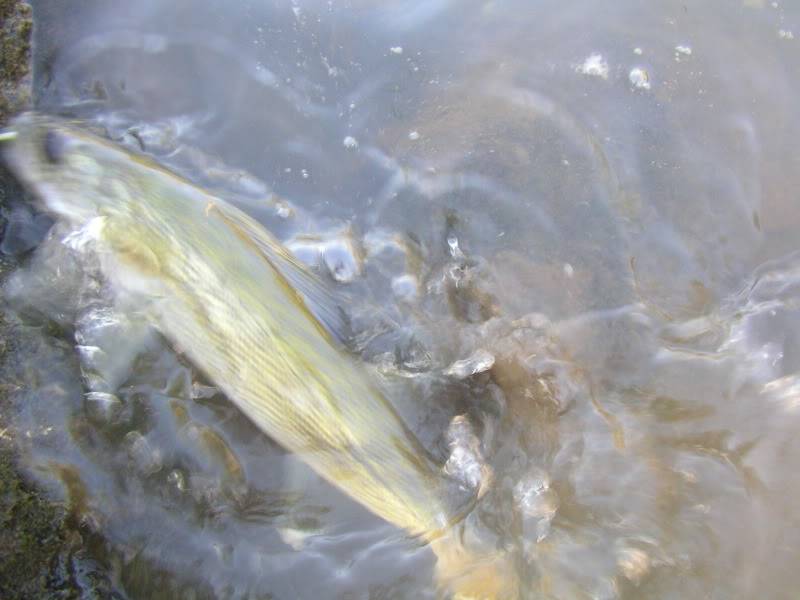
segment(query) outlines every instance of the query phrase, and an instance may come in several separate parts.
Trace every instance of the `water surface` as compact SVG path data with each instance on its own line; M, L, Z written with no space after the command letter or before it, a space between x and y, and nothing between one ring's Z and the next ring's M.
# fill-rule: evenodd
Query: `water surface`
M447 460L452 418L465 415L495 476L494 488L467 521L476 543L508 549L523 583L524 598L791 598L800 584L799 450L793 442L800 398L800 224L798 138L800 131L800 11L796 5L755 0L702 2L399 1L303 2L70 2L35 2L37 109L85 118L100 130L237 202L353 298L351 315L359 333L354 345L425 445ZM85 263L52 238L42 244L4 291L11 311L41 335L24 354L14 415L26 464L43 485L70 503L80 521L107 541L99 552L119 593L130 597L435 598L431 552L332 488L259 432L178 355L140 322L107 306ZM19 206L18 222L43 227Z

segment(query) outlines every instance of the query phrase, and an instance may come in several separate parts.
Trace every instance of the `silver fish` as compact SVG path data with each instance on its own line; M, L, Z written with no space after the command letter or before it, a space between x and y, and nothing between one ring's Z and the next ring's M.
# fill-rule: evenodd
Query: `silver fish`
M211 195L144 156L134 154L65 120L29 112L16 118L0 137L0 146L14 174L38 196L46 211L84 232L98 256L103 272L114 288L139 299L140 309L162 334L187 355L258 427L310 465L316 472L377 515L429 543L438 559L437 571L441 584L462 598L509 597L514 588L504 555L475 555L459 544L451 526L464 516L481 492L467 499L454 493L452 482L434 462L358 362L342 350L338 333L344 330L342 317L333 294L258 223L220 197Z

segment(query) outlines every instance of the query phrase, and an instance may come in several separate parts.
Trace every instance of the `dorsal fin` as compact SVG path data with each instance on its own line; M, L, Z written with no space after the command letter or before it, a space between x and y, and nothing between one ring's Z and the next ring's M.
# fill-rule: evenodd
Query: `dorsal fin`
M262 226L255 220L236 208L226 203L214 200L210 202L206 209L208 215L216 215L244 241L253 245L275 270L298 295L308 310L335 342L344 345L348 337L348 322L343 308L344 300L285 248Z

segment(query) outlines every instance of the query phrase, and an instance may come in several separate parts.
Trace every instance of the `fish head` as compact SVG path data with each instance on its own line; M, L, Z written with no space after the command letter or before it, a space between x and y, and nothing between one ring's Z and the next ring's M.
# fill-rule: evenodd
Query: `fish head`
M24 186L33 192L40 208L56 217L72 223L82 223L100 215L112 215L121 211L130 212L130 207L119 201L119 195L109 188L125 173L124 165L131 160L127 152L65 119L29 112L15 117L0 135L0 153L13 174Z
M152 282L167 262L173 245L163 227L152 226L170 218L164 209L169 203L162 194L154 193L151 175L159 168L147 158L131 152L92 132L84 125L57 117L29 112L15 117L0 135L0 152L16 178L33 193L39 208L67 225L70 233L63 241L75 249L87 247L98 250L107 274L118 274L129 282L124 289L136 287L137 291L152 291ZM149 282L135 285L130 282Z

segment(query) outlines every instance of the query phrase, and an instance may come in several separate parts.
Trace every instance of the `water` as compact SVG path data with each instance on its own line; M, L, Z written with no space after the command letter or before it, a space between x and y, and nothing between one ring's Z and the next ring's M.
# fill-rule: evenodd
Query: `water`
M464 524L469 543L507 548L530 598L791 598L800 583L797 429L800 361L797 151L800 128L800 12L795 4L763 1L661 2L380 2L85 2L73 6L37 1L36 95L39 109L86 117L121 142L142 149L247 209L353 298L354 345L420 437L466 485L491 488ZM131 597L435 598L431 552L349 500L260 433L143 323L102 303L102 284L71 250L52 240L44 243L4 291L11 307L39 335L23 351L14 415L25 463L42 484L70 503L79 521L106 540L96 551L119 591ZM13 240L4 239L4 252L22 252L41 236L43 221L18 208Z

